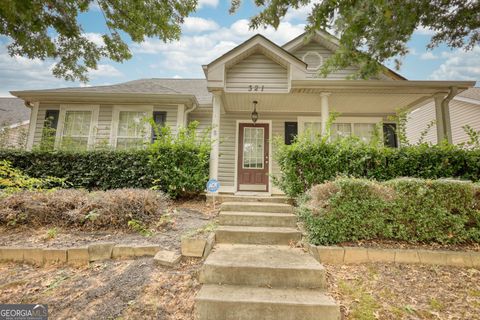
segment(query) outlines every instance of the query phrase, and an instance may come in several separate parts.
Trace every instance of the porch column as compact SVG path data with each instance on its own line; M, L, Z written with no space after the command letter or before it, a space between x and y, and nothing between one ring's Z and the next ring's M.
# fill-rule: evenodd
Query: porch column
M183 104L178 104L177 113L177 130L185 126L185 105Z
M329 111L328 98L330 94L331 93L323 92L325 93L321 93L321 134L326 136L327 132L327 124L329 117Z
M452 137L450 116L449 107L449 99L444 96L446 94L441 93L434 95L435 107L436 120L437 134L437 144L446 139L450 143L452 143Z
M220 123L221 103L222 105L221 98L221 92L213 92L212 111L212 122L211 141L212 141L210 157L210 179L218 179L219 155L219 133Z
M37 119L39 106L39 102L35 102L31 108L31 112L29 126L27 139L26 146L26 150L31 151L33 147L34 139L36 128Z

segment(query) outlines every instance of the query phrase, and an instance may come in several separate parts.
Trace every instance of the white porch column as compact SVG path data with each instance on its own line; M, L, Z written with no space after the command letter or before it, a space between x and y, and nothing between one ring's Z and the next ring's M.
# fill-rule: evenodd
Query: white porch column
M184 104L180 104L178 105L177 114L177 130L185 126L185 106Z
M26 150L31 151L33 147L35 131L36 131L36 126L38 114L39 104L39 102L34 102L33 106L31 109L31 113L30 118L29 127L26 145Z
M210 179L218 179L219 155L219 136L221 105L222 104L221 99L221 92L213 92L212 111L212 126L211 137L212 143L210 157Z
M326 136L327 132L327 124L329 117L329 109L328 98L330 95L330 93L324 92L325 93L321 93L321 134Z

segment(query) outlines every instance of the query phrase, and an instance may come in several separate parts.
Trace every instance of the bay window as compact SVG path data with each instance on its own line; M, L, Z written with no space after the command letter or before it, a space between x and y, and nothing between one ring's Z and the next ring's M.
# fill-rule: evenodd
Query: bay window
M119 150L132 149L139 149L144 147L145 142L149 141L151 134L151 130L149 120L152 116L153 110L153 106L115 106L113 112L111 136L111 142L112 146Z

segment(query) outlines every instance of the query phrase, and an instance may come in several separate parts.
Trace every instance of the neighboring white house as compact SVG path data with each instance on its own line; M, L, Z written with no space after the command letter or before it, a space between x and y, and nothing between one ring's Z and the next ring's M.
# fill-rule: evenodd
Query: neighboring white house
M466 124L479 133L480 129L480 88L475 87L460 93L454 97L450 103L451 132L452 138L452 143L457 144L466 142L470 139L463 128ZM408 141L413 144L417 144L420 140L423 134L423 142L427 142L437 144L437 127L435 123L436 116L435 111L435 105L433 101L428 102L415 107L413 111L409 113L406 130Z
M5 97L0 97L0 148L25 148L27 138L27 134L29 126L30 108L25 107L25 103L22 99Z
M222 192L255 192L278 193L271 183L271 174L278 173L279 168L272 158L272 136L282 136L288 144L293 136L307 128L320 133L325 131L330 111L341 113L332 127L333 136L354 134L365 140L369 140L377 123L387 123L398 108L411 108L434 98L438 110L437 117L442 129L437 132L440 139L451 136L449 131L448 102L450 97L475 85L473 81L409 81L388 69L374 80L347 80L348 76L358 69L354 66L335 72L324 78L316 77L321 64L338 49L338 40L324 32L319 32L308 40L304 34L280 47L261 35L256 35L203 67L206 79L144 79L108 86L21 91L11 92L32 107L32 113L27 148L31 149L41 141L45 119L49 119L56 131L55 145L60 148L66 137L75 143L77 148L90 149L99 144L108 144L115 148L126 148L152 138L142 133L138 119L145 116L153 117L158 124L169 124L174 130L194 120L200 121L200 129L212 126L213 145L211 153L210 176L219 180ZM395 144L395 138L390 135L389 144ZM252 118L258 118L255 124Z

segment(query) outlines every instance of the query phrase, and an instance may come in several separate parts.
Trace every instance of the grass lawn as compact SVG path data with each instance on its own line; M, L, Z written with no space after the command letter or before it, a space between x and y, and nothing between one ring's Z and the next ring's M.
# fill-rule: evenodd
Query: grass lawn
M327 272L329 291L341 305L342 316L346 319L372 320L377 319L480 319L480 270L476 269L419 265L387 264L364 264L360 265L325 265Z

